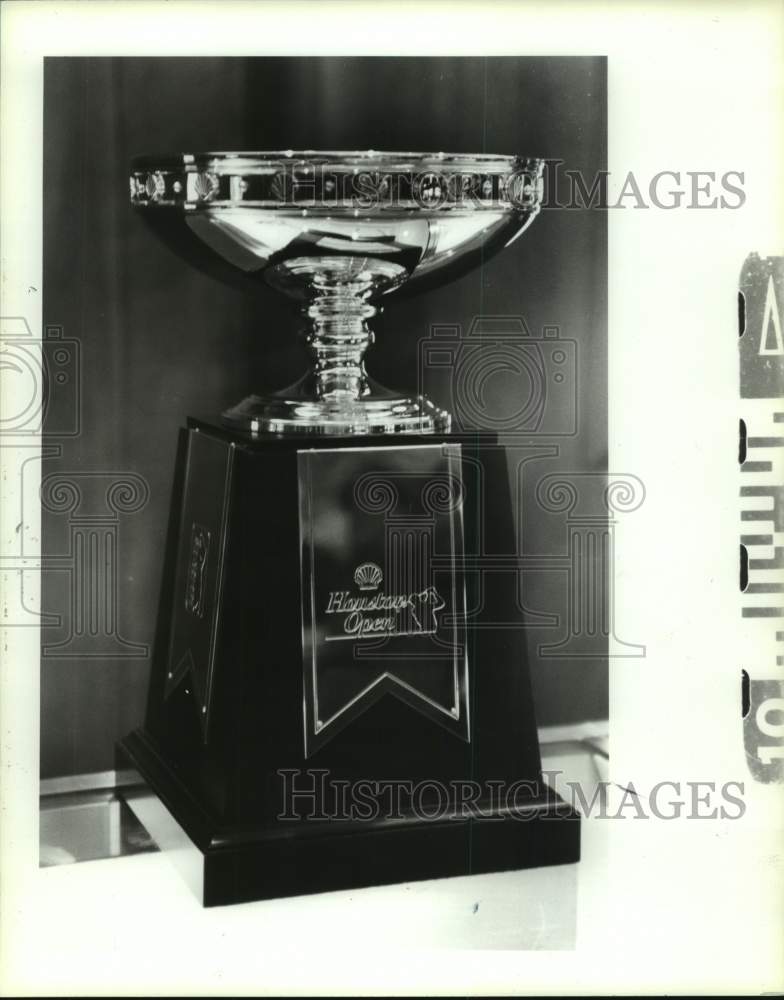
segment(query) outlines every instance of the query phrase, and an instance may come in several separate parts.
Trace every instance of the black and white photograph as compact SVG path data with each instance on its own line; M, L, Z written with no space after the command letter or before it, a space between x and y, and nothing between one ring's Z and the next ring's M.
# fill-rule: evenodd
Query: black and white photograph
M782 649L781 400L784 395L782 200L783 10L779 2L617 6L519 3L72 3L3 3L2 574L3 646L0 984L11 995L759 994L783 988L784 680Z

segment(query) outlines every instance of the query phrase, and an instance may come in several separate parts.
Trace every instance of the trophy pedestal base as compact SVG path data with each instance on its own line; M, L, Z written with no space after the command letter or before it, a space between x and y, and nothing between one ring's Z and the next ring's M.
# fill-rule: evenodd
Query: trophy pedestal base
M493 809L492 804L476 804L482 811L481 818L400 818L371 821L281 821L251 828L222 827L210 821L145 731L139 729L119 744L118 765L134 767L149 785L149 791L132 790L125 795L127 803L162 852L166 853L203 906L216 906L257 900L572 863L580 859L580 819L577 813L542 782L537 793L512 810Z
M221 415L224 426L244 433L255 434L313 435L422 434L448 432L451 420L449 413L437 407L425 397L406 397L387 389L370 379L365 380L366 392L358 398L337 393L318 399L312 377L306 376L293 386L267 396L251 395Z
M580 817L544 785L528 670L506 452L497 442L456 435L308 437L239 434L209 421L191 420L181 439L145 723L119 745L151 790L130 803L155 840L183 869L205 905L578 861Z

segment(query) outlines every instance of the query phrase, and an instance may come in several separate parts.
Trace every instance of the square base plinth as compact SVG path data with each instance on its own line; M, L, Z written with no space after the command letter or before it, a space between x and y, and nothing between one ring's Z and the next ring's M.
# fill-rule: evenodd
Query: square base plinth
M540 782L538 792L510 810L481 807L481 815L453 816L444 811L438 818L409 817L369 821L325 820L284 821L252 827L226 827L213 820L176 776L145 731L137 730L118 745L118 760L137 769L147 786L133 789L124 794L129 806L205 907L256 900L578 862L580 855L580 816L553 791Z

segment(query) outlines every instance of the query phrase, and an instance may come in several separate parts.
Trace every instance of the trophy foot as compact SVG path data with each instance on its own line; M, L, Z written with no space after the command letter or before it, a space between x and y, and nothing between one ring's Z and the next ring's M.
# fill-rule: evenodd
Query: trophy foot
M329 397L313 398L303 379L289 388L267 396L251 395L222 414L222 422L228 426L251 434L318 435L391 434L425 434L448 432L452 418L448 412L439 408L424 396L412 397L401 396L368 379L368 391L359 398L351 398L337 393Z

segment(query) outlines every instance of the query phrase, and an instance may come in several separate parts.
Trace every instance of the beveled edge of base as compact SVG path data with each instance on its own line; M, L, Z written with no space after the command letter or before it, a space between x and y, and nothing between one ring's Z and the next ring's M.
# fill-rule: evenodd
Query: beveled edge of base
M555 821L563 832L567 823L571 832L558 837L557 857L529 859L533 863L510 863L485 845L485 860L472 871L444 870L424 876L410 870L402 877L389 878L387 872L348 878L345 884L306 886L295 878L283 888L260 884L228 892L219 871L227 863L234 873L248 863L253 870L254 859L275 855L294 843L304 852L328 850L330 841L393 835L402 848L408 837L431 831L446 843L461 830L483 830L500 848L503 829L516 820L509 814L498 814L495 822L468 817L439 819L407 818L401 822L363 824L359 830L354 824L318 823L318 829L301 827L284 831L267 827L226 829L209 820L192 796L162 757L154 740L141 728L117 743L118 759L131 759L146 783L146 789L133 788L125 800L160 849L166 853L203 906L230 905L236 903L427 880L580 862L581 815L544 782L544 793L533 802L516 810L523 821L519 832L541 822Z

